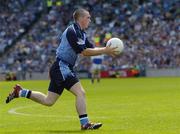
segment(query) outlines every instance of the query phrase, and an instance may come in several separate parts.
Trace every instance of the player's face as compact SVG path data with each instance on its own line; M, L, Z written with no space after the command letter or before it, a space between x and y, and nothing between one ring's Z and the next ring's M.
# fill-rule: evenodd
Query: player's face
M84 16L82 18L81 22L82 26L81 24L82 28L83 29L84 29L88 28L89 24L91 21L91 17L89 13L90 12L85 12Z

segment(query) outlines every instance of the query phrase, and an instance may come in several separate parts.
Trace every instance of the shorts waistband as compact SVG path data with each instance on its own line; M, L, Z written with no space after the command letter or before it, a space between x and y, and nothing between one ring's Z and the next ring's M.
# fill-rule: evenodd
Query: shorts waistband
M70 67L73 68L73 65L72 65L66 61L63 60L57 57L56 60L57 61L59 62L60 61L64 62L66 64Z

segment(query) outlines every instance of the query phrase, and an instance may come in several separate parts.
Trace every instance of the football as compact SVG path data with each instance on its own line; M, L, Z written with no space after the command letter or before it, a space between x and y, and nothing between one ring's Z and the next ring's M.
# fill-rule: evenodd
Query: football
M122 52L124 49L124 45L122 40L118 38L112 38L110 39L109 39L106 45L107 46L113 47L117 47L116 50L117 51L116 53L118 56L121 52L122 54Z

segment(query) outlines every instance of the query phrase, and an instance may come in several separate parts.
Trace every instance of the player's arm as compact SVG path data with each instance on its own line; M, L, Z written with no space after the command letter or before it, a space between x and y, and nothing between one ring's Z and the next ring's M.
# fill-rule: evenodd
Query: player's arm
M113 56L115 56L115 51L116 53L115 49L117 48L111 48L110 46L102 47L93 47L93 46L86 38L86 45L89 47L85 49L81 52L82 55L87 56L94 56L98 55L105 54Z
M81 53L85 48L86 50L86 46L84 44L80 44L83 42L81 42L77 39L81 37L78 37L79 35L75 33L74 29L71 27L69 28L68 28L66 36L69 43L73 49L77 54Z
M116 53L115 49L117 48L112 48L108 46L99 48L95 47L95 49L92 44L86 39L85 44L80 44L82 43L78 41L78 36L74 31L72 28L69 28L67 32L67 39L73 49L76 53L80 53L84 56L93 56L97 55L106 54L113 56L115 56L115 51Z

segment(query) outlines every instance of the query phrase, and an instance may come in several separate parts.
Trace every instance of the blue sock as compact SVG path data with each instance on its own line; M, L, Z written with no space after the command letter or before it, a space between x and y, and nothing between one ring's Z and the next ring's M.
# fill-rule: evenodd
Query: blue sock
M20 90L19 95L20 97L24 97L29 98L31 94L31 91L26 89L22 89L24 90Z
M83 125L87 124L89 122L87 114L83 114L85 115L81 115L79 116L80 122L80 124Z

